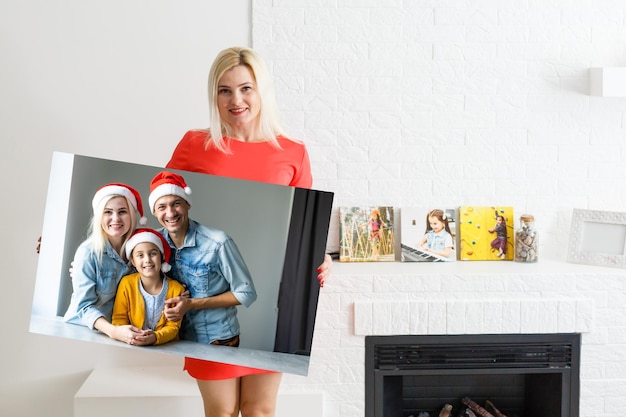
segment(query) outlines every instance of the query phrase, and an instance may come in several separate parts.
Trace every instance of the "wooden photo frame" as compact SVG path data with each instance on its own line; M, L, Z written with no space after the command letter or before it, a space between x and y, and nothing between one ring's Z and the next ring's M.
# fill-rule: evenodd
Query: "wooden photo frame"
M597 210L574 209L572 219L567 261L573 263L622 268L626 268L626 212L601 211Z

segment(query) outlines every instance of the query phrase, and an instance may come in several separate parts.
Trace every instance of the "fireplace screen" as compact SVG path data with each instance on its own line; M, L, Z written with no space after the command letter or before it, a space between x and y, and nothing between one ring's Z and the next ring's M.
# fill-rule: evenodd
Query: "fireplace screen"
M365 417L437 417L443 415L454 417L475 416L490 417L579 417L579 398L580 334L511 334L507 335L428 335L366 336L365 389Z

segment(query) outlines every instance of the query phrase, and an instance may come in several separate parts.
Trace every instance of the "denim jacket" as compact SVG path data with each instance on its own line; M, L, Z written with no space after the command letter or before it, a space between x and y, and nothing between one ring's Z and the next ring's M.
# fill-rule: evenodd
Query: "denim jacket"
M176 249L165 228L158 229L172 247L172 255L170 261L172 268L169 274L175 279L184 284L189 291L192 298L204 298L221 294L230 291L243 306L248 307L256 300L257 296L253 282L245 262L232 238L220 230L202 225L190 219L187 233L182 247ZM240 329L237 317L237 306L221 308L211 308L188 311L183 318L180 333L181 339L194 341L208 344L216 340L226 339L239 335Z
M64 322L83 325L92 329L96 320L103 316L109 321L111 320L115 294L121 278L131 272L131 267L120 257L107 240L100 264L98 261L91 242L86 240L78 248L75 253L74 259L72 285L73 289L70 304L64 316Z

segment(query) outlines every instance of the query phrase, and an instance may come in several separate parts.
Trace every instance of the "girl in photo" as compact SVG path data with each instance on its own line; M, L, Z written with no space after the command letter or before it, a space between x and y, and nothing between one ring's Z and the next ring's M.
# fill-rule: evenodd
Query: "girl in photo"
M380 243L383 237L383 229L387 227L387 224L382 220L379 209L373 209L370 216L368 223L369 229L369 238L372 251L371 259L378 260L379 256L379 249Z
M495 225L492 229L488 229L489 233L496 233L496 238L491 242L491 246L493 250L498 250L497 256L502 259L506 259L507 245L507 229L506 220L503 215L499 215L496 210L496 221Z
M128 344L141 346L162 344L177 339L181 320L175 321L168 320L163 313L163 308L166 300L180 295L186 290L183 285L165 275L170 269L169 260L171 252L170 246L160 233L152 229L141 228L136 230L126 244L125 253L137 272L124 276L119 284L113 308L112 321L113 326L132 326L135 331L131 339L126 341Z
M423 250L446 258L450 256L454 249L454 243L451 230L449 226L449 217L444 210L438 209L433 209L426 215L426 230L422 239L417 246Z

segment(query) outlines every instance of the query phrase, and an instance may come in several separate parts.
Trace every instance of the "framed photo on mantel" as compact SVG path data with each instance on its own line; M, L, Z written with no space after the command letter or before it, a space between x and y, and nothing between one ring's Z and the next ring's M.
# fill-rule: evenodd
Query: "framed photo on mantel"
M460 206L459 211L459 227L460 247L459 260L493 260L497 261L514 259L514 212L513 207L507 206Z
M574 209L572 219L567 261L572 263L621 268L626 268L626 212L620 212L579 209Z
M401 244L401 262L448 262L457 260L457 239L456 226L457 210L453 208L403 207L400 212L401 222L400 234Z
M339 207L340 225L340 262L395 262L394 208L389 206L368 206L366 207Z

